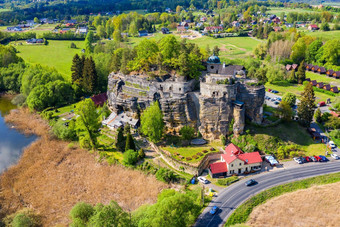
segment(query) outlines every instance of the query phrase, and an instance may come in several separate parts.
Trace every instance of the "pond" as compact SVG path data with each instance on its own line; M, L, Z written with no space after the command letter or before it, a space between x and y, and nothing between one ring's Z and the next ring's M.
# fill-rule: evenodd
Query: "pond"
M0 173L1 173L10 166L18 161L21 155L24 148L36 139L36 136L26 136L10 126L6 124L4 120L4 116L10 112L11 110L16 108L16 106L12 104L8 98L0 96Z

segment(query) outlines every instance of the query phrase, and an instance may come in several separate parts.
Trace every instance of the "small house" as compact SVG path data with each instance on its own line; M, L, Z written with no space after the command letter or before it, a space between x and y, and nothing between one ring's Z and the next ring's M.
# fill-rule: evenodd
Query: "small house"
M44 40L42 39L37 39L34 38L26 40L26 43L29 44L40 44L44 43Z
M17 32L18 31L22 31L22 28L18 27L7 27L7 31L13 31Z
M313 65L311 64L307 64L306 66L306 70L310 71L312 69Z
M236 28L240 27L240 23L238 21L234 21L231 23L233 27L238 27Z
M207 17L201 17L200 20L202 22L206 22L207 21Z
M290 71L292 69L292 65L288 64L287 63L286 67L285 67L287 71Z
M316 86L317 85L317 81L315 80L313 80L310 82L312 86Z
M296 71L298 67L298 64L292 64L292 69Z
M271 21L277 24L281 23L280 22L280 19L277 17L276 17Z
M86 27L79 27L76 32L76 33L81 34L87 34L88 32L88 28Z
M183 26L177 26L177 32L182 33L184 33L188 30Z
M316 72L317 72L317 71L319 68L319 66L315 65L311 68L311 71Z
M323 89L324 85L323 82L318 82L320 83L317 83L316 87L321 88L319 89Z
M326 73L327 76L333 76L333 74L335 71L331 69L329 70L327 70Z
M337 87L338 86L333 86L335 87L331 87L330 91L334 93L338 93L339 91Z
M186 21L182 22L181 22L179 26L182 26L186 29L190 28L189 27L189 26L188 22L184 22Z
M281 31L281 27L275 26L277 27L273 27L274 31L276 32L280 32Z
M324 85L323 89L329 91L331 90L331 88L330 84L326 84L328 85Z
M311 81L310 78L307 78L304 80L310 82Z
M315 30L319 30L319 27L317 25L313 24L312 24L308 26L308 30L314 31Z
M221 26L214 26L210 27L205 27L204 31L207 32L211 32L216 33L220 31L223 31L223 27Z
M319 67L317 70L318 73L321 74L325 74L326 72L326 71L325 67Z
M340 77L340 71L337 71L333 73L333 77L337 79L339 79Z

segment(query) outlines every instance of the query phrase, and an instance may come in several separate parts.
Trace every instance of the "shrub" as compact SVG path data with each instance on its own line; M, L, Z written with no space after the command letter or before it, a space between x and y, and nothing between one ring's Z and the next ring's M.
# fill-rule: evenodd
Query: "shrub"
M70 46L70 48L76 49L77 48L76 44L72 42Z
M295 105L296 101L296 95L288 92L289 93L285 93L282 98L282 101L285 101L291 106Z
M143 149L141 148L138 152L138 159L142 159L145 158L145 153Z
M30 227L41 226L41 218L39 215L35 214L33 210L27 209L23 209L13 214L6 216L2 221L5 226L18 227Z
M204 153L208 153L208 151L206 150L201 151Z
M123 164L129 166L135 165L138 160L138 153L133 150L128 150L124 153L123 158Z
M202 156L203 156L203 154L199 152L200 153L198 153L195 155Z
M236 176L232 176L227 178L222 179L218 179L217 182L218 184L224 186L231 183L232 182L237 181L238 179L238 177Z
M220 137L223 147L226 143L226 137L223 135L221 135Z
M192 160L192 158L190 157L186 157L187 162L188 161Z
M26 96L22 94L20 94L16 96L12 99L11 103L12 101L12 104L19 106L23 106L24 105L26 100Z
M75 124L73 120L69 121L71 122L66 122L60 119L53 125L52 130L55 135L60 139L65 140L77 140L77 136L75 128Z
M93 206L84 202L79 202L72 208L70 212L70 216L72 220L73 221L72 226L81 226L81 223L84 227L90 219L94 212L94 210Z
M176 176L174 172L168 169L164 168L161 168L157 171L156 175L156 179L164 182L169 183L177 178L176 177Z
M193 159L197 159L199 157L195 155L192 156Z
M211 147L210 150L211 151L215 151L215 148Z

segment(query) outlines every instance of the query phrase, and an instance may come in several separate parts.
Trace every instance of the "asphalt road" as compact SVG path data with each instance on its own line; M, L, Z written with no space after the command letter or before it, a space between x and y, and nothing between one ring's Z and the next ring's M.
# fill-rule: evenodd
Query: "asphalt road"
M244 179L226 188L220 192L198 218L194 226L199 227L212 227L223 226L226 221L236 208L249 198L265 190L274 186L305 178L337 172L340 172L340 160L324 163L310 163L311 165L306 164L300 165L298 167L260 174L250 177L258 182L258 184L248 187L244 185L245 181L249 179ZM209 212L212 206L219 206L219 212L212 216Z

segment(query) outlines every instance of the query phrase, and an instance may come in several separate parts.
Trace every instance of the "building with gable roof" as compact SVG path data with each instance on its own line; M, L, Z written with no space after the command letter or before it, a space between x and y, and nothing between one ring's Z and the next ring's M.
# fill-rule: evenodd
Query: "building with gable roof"
M221 160L222 161L210 164L209 172L212 177L227 176L231 176L237 174L242 174L261 170L262 166L262 160L261 155L257 152L244 153L239 147L231 143L225 148L224 154L221 155Z

